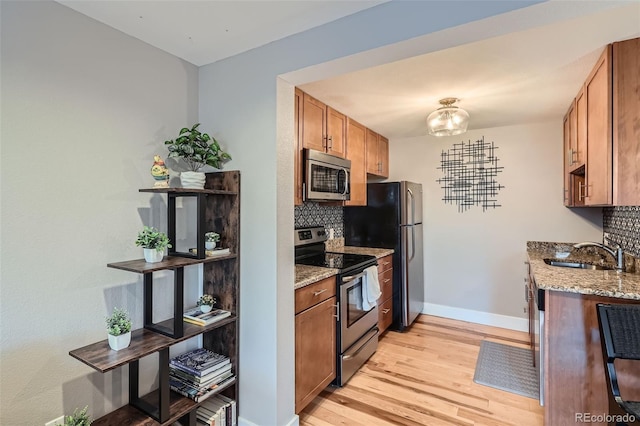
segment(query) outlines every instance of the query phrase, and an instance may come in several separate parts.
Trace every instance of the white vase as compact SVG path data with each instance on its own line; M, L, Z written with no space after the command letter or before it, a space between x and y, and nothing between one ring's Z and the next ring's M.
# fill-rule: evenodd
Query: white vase
M196 189L203 189L204 187L206 177L204 173L200 172L186 171L188 172L181 172L180 174L181 184L183 188Z
M118 336L114 336L110 334L108 336L108 340L110 348L115 351L118 351L125 348L129 346L131 341L131 332L129 332L122 334Z
M216 242L214 240L213 242L205 241L205 249L209 250L213 250L216 246Z
M212 310L212 306L208 305L200 305L200 309L203 313L207 313L211 311Z
M159 251L156 249L143 248L144 253L144 257L146 262L150 263L154 263L162 261L164 255L164 251Z

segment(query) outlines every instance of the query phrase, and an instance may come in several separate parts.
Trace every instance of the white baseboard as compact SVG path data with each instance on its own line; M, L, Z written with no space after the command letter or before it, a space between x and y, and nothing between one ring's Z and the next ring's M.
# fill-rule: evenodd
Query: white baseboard
M238 426L262 426L264 425L259 425L249 421L241 417L238 417ZM294 414L293 418L287 423L283 426L299 426L299 416Z
M472 310L447 306L428 303L424 303L423 309L422 313L441 317L498 327L527 332L528 330L528 319Z

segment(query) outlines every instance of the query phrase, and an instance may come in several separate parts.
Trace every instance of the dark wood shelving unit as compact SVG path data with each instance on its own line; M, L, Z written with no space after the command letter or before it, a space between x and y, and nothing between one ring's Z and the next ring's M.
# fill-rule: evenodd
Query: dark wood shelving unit
M218 392L237 401L238 388L239 249L240 175L238 171L206 173L205 189L161 188L140 189L139 192L168 194L168 237L175 242L175 197L196 197L198 216L196 225L198 254L171 252L159 263L148 263L141 259L111 263L107 267L144 274L144 328L133 331L131 343L128 348L118 351L111 350L106 339L68 352L71 356L102 373L129 364L129 404L94 421L93 425L137 425L141 426L169 425L178 420L184 426L196 426L195 409L201 404L169 390L169 348L177 343L203 334L203 347L228 356L235 374L235 380L220 387ZM208 326L197 326L183 321L184 267L203 264L204 279L203 292L217 297L219 308L230 311L232 315ZM171 269L174 273L174 317L158 323L152 323L153 302L153 272ZM139 359L158 352L159 388L145 396L139 396ZM204 232L214 230L222 235L222 246L230 248L230 254L204 257Z

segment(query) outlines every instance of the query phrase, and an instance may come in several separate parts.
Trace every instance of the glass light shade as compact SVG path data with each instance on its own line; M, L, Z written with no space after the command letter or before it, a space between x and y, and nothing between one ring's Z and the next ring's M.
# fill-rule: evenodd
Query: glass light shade
M451 136L465 133L467 130L469 119L469 114L464 110L446 103L445 105L430 114L427 119L428 133L435 136Z

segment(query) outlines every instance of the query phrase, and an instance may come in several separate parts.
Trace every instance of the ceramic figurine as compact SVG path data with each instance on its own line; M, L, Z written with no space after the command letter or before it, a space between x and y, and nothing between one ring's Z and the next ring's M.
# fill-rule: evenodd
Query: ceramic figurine
M155 180L154 188L169 188L169 171L161 157L155 154L154 159L154 163L151 169L151 174Z

